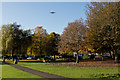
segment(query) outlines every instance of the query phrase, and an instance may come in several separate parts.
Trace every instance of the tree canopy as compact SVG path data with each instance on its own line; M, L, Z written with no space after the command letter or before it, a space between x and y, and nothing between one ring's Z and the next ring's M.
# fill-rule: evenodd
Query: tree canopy
M84 39L86 31L86 27L83 22L81 18L80 20L75 20L77 21L68 24L68 25L64 30L63 34L61 35L61 39L59 45L59 52L62 53L68 53L73 54L73 52L77 52L78 55L78 51L84 49ZM78 63L78 60L77 61Z
M26 51L29 44L30 38L31 40L31 35L30 30L25 30L25 31L21 29L18 28L21 26L16 24L18 23L12 23L14 24L3 25L1 29L2 33L2 55L12 55L12 57L23 54L26 54Z
M119 11L120 13L120 4L119 2L113 3L105 3L93 2L88 6L87 17L87 26L89 27L87 33L86 38L87 36L87 45L88 45L97 52L103 53L106 52L114 51L114 50L119 48L120 38L120 19L119 21L120 16ZM116 54L116 51L115 52Z

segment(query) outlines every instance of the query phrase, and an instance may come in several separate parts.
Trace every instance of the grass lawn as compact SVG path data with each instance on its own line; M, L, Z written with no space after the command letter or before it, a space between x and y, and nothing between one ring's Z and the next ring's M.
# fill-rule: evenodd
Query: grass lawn
M31 63L23 62L19 62L19 65L23 66L37 70L45 72L54 74L63 76L71 78L100 78L102 75L102 77L109 76L114 76L114 75L119 73L120 74L119 70L118 72L118 67L74 67L70 66L58 65L60 66L56 65L48 65L45 63ZM50 64L49 62L48 64Z
M31 74L27 72L25 72L21 70L15 68L5 64L3 64L2 67L2 78L41 78L41 77ZM1 66L1 65L0 64L0 66Z

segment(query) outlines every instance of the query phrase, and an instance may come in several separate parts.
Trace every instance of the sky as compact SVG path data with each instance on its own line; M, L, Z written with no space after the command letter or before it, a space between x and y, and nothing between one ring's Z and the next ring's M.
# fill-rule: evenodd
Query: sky
M3 2L2 5L2 25L17 22L17 24L20 24L22 29L26 30L29 29L33 29L37 27L38 26L43 26L43 28L47 30L48 33L55 32L61 34L62 34L62 31L63 33L65 27L67 27L68 23L71 22L72 22L81 18L86 19L86 15L85 13L87 9L86 7L88 3L89 4L88 2ZM55 14L51 14L50 11L54 11L56 12Z

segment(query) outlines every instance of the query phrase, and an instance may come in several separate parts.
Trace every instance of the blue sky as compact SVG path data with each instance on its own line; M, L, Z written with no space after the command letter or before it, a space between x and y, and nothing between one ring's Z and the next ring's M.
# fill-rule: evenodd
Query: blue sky
M24 29L33 29L38 26L43 26L43 28L47 30L48 33L55 32L61 34L62 34L62 31L63 33L65 27L67 27L68 23L71 22L72 22L78 19L83 18L84 20L86 19L86 15L85 12L87 8L86 9L86 4L87 6L88 2L3 2L2 5L2 24L7 24L11 23L16 22L21 25L21 28ZM55 14L50 14L51 9L52 10L56 12Z

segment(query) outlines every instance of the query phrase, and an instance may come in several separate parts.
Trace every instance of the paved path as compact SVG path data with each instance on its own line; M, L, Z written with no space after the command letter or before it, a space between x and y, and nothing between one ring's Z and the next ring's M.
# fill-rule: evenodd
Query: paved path
M4 63L7 64L11 66L26 72L28 72L41 77L51 80L76 80L74 79L68 78L61 76L56 75L44 72L36 70L34 70L30 68L25 67L18 65L6 62Z

